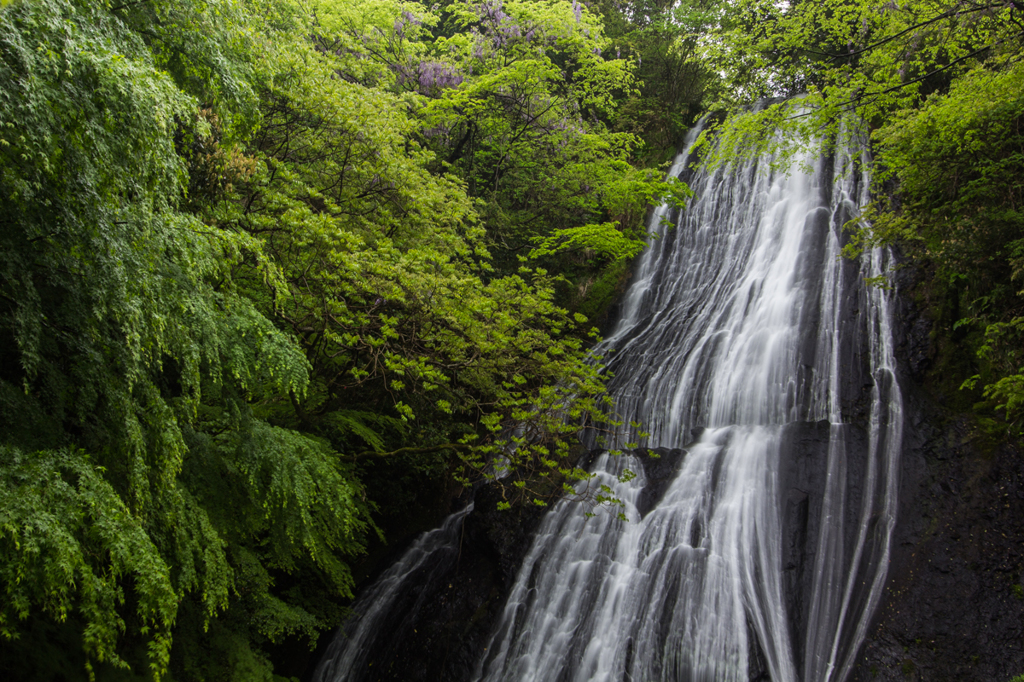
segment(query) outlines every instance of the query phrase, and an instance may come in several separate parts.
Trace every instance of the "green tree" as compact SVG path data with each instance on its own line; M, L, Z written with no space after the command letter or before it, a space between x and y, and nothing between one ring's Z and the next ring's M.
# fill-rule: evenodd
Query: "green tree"
M612 49L635 63L638 90L621 99L614 121L615 129L632 132L643 138L643 145L635 152L644 160L663 161L678 152L688 130L713 101L723 96L719 77L713 62L703 57L703 44L721 20L726 7L723 3L701 0L693 2L666 2L662 0L638 0L630 2L603 0L593 5L603 18Z
M189 81L232 95L221 105L242 123L253 105L244 87L228 89L245 36L246 15L237 4L162 3L150 16L87 2L57 1L13 4L0 14L0 238L0 305L2 426L0 552L4 597L0 605L0 633L9 641L39 616L78 626L90 672L99 664L127 667L137 655L121 644L140 641L153 677L161 677L169 665L172 630L183 604L199 613L200 627L242 597L245 547L256 547L265 567L287 571L306 561L345 594L352 583L339 556L360 551L369 520L358 484L321 441L270 426L253 415L251 405L274 395L305 392L310 371L300 348L271 324L231 281L232 265L251 257L271 282L278 276L254 239L204 223L182 207L189 178L180 145L210 134ZM245 597L277 609L256 626L265 637L306 626L300 607L274 607L270 580ZM221 489L210 488L222 476L238 482Z
M565 435L579 429L578 423L565 423L564 412L597 414L601 383L576 329L582 322L553 303L553 278L542 269L522 267L511 273L494 271L482 224L459 176L437 173L437 153L422 143L419 109L426 101L422 94L379 87L382 80L395 86L400 78L392 71L365 67L365 52L342 49L353 33L329 34L330 5L317 15L317 25L295 35L317 34L316 42L294 41L288 68L266 86L263 126L252 142L251 174L241 177L206 210L207 222L250 235L278 265L283 285L276 293L268 288L255 260L238 264L233 279L246 282L253 299L264 301L266 314L291 331L304 349L314 375L309 393L266 408L275 421L322 435L366 471L382 458L401 457L404 467L451 470L457 452L472 473L507 444L506 432L522 423L531 423L532 440L512 457L513 468L567 469ZM366 17L358 13L332 19L345 27ZM563 458L537 458L561 447ZM353 76L361 68L368 84Z
M87 671L103 678L119 667L160 679L271 679L270 647L292 637L310 641L337 622L353 584L348 562L364 550L374 512L399 487L379 475L379 463L397 461L415 484L443 472L463 482L495 475L486 465L502 455L508 496L545 503L525 481L557 478L544 492L585 475L572 467L571 436L585 419L602 420L600 369L585 350L585 321L554 304L554 278L539 266L494 268L484 211L466 189L476 176L442 160L453 151L424 133L425 120L469 121L445 107L462 91L423 93L403 82L393 63L372 53L400 31L353 31L383 7L323 3L313 17L298 3L274 0L102 4L80 0L48 0L7 6L0 14L0 548L0 647L16 647L46 620L81 635ZM623 164L616 137L601 129L571 134L602 170L607 195L594 204L530 210L570 216L558 228L596 226L591 215L642 210L627 189L679 191ZM527 153L507 138L513 117L494 108L503 88L533 77L512 63L489 67L477 96L497 131L471 153L499 170L495 149L514 150L515 165L527 163ZM629 76L587 57L588 78L573 85L572 101L611 107L612 89ZM585 44L568 5L569 39ZM561 82L547 65L545 89ZM489 206L512 200L506 188ZM622 220L608 237L622 241ZM569 161L555 170L570 178Z
M628 161L639 140L635 135L610 130L618 99L635 91L634 65L623 58L612 59L600 19L578 2L496 1L481 4L457 2L443 4L436 13L416 4L376 3L373 11L363 11L363 4L329 3L320 18L326 35L325 50L343 45L354 54L378 63L374 82L404 93L416 102L421 144L436 154L435 169L451 171L464 181L470 195L482 199L489 246L500 269L513 273L518 266L517 255L541 258L563 251L585 251L609 259L632 258L643 246L642 221L647 205L663 197L682 202L686 190L675 182L661 180L657 172L633 168ZM367 76L362 64L348 76L351 81Z

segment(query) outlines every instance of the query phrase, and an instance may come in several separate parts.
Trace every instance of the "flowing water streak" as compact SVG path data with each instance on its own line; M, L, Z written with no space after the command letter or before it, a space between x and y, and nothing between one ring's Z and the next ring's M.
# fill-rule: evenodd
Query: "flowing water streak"
M827 415L834 433L829 445L828 476L823 505L836 523L821 523L803 669L805 680L842 680L851 672L859 644L863 641L873 613L882 594L896 514L899 455L902 442L902 397L896 381L889 298L877 287L866 287L860 291L865 309L863 338L856 341L870 354L871 390L868 442L862 499L856 522L857 533L851 560L842 563L842 524L846 482L843 470L848 457L841 437L842 411L837 390L830 391ZM869 201L866 170L861 178L848 171L837 185L838 201L847 215L856 213ZM888 269L888 253L875 248L862 256L861 276L876 279ZM837 340L831 343L827 371L830 386L839 386L842 361ZM857 165L850 149L842 149L836 164L853 170ZM842 326L841 306L822 304L834 311L831 329L838 330ZM869 166L865 154L859 167ZM839 249L837 242L829 250Z
M481 680L703 680L747 682L754 663L776 682L842 680L848 673L881 593L895 513L896 475L901 436L901 400L895 380L887 298L881 290L862 287L861 279L882 273L885 253L867 253L858 266L838 258L842 225L865 202L867 185L853 150L824 158L804 157L812 172L775 173L766 158L690 178L696 197L673 230L663 232L642 259L623 306L621 322L603 346L616 377L608 384L622 417L643 421L648 445L688 450L675 478L656 507L641 518L636 503L645 478L622 484L616 478L623 468L640 469L632 458L601 456L593 470L626 503L626 524L608 515L586 521L571 504L557 506L543 522L476 675ZM810 579L795 585L783 564L783 506L790 489L795 426L828 420L825 477L813 502ZM627 430L611 439L619 446L637 436ZM654 218L659 224L669 211L659 208Z
M417 600L430 593L427 587L437 576L443 576L457 558L463 521L473 508L472 502L463 509L450 515L441 527L420 535L398 561L394 564L365 590L351 607L352 614L341 627L318 664L312 679L318 682L342 682L364 678L371 649L382 632L393 636L398 642L407 615L418 611L418 604L398 604L399 600Z

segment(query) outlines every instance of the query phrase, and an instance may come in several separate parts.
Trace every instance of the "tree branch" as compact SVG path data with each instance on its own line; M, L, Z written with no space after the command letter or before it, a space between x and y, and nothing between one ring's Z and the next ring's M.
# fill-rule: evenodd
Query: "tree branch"
M940 20L952 16L960 14L968 14L988 9L992 6L987 6L964 11L952 10L944 13L910 27L898 33L855 51L844 54L835 54L826 52L822 52L805 48L798 48L803 51L809 53L828 57L833 60L854 57L874 49L903 36L912 31Z
M454 443L448 443L442 445L422 447L405 447L389 452L382 452L371 450L348 456L348 459L355 460L361 457L371 456L378 457L389 457L401 454L422 454L449 449L456 450L470 450L473 446L468 444Z

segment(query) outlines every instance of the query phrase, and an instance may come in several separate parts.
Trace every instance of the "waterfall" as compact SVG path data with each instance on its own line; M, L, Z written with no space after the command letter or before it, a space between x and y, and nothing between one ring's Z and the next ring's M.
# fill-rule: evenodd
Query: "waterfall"
M776 170L769 156L691 174L685 154L673 165L696 192L685 211L661 207L652 214L652 241L637 265L616 328L597 350L613 375L607 386L624 423L641 422L641 433L628 425L608 434L589 433L590 445L617 449L638 441L642 449L597 455L590 469L622 501L625 520L610 512L587 519L578 505L560 502L543 518L472 675L479 681L842 682L848 675L883 589L895 516L903 409L893 356L888 292L863 282L886 271L888 255L880 249L865 253L857 263L839 257L843 226L868 201L867 151L855 145L829 153L808 153L787 171ZM364 679L346 671L365 668L365 640L401 627L386 620L401 590L434 563L433 552L451 556L459 514L424 538L353 607L363 618L345 625L313 678L320 682ZM661 453L672 475L656 481L650 453Z
M839 258L843 225L866 203L868 186L862 149L842 149L833 154L807 154L787 172L774 170L768 157L690 176L696 199L677 216L665 206L654 213L652 227L658 234L638 264L617 327L598 349L613 373L608 387L624 422L641 421L645 437L628 428L606 436L612 448L638 439L648 447L685 449L673 480L654 507L642 515L636 500L648 482L643 475L621 484L620 470L643 468L634 457L602 455L593 471L625 504L625 522L610 514L587 521L571 503L555 507L542 524L476 674L480 681L670 680L839 682L848 675L883 587L895 514L902 402L896 381L886 293L862 282L885 271L887 254L877 249L855 263ZM818 445L809 449L806 442L816 432ZM684 172L686 161L680 158L673 171Z

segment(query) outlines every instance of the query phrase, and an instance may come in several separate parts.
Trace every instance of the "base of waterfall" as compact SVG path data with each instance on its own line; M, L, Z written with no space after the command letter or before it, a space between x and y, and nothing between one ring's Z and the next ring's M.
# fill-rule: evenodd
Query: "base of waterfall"
M444 552L448 559L429 561L429 567L412 574L388 616L388 622L375 637L361 660L362 670L347 670L345 680L383 680L467 682L479 677L479 661L487 659L492 632L498 623L545 511L527 507L497 512L497 490L485 487L477 492L473 510L459 521L459 527L450 534L451 547ZM782 467L778 490L782 498L782 568L788 626L796 642L803 642L808 606L804 595L812 592L810 563L814 555L812 540L820 534L817 522L826 488L828 452L835 433L828 421L791 423L781 428ZM709 438L709 432L697 430L693 444L686 448L625 451L614 458L622 466L637 469L637 489L628 524L638 526L662 501L693 448ZM764 651L752 626L746 634L745 680L770 680ZM866 434L865 428L849 426L843 428L851 451L857 451ZM598 508L597 516L582 523L596 524L617 514L617 508ZM862 473L853 465L847 479L852 490L862 486ZM607 455L604 450L593 450L582 461L591 466ZM603 677L622 680L625 670L608 670ZM578 503L574 503L582 519L586 510ZM797 661L803 652L796 648L792 657ZM852 544L856 539L848 536L843 543ZM567 670L579 663L566 661ZM677 679L668 673L662 680ZM691 544L701 544L695 536Z

